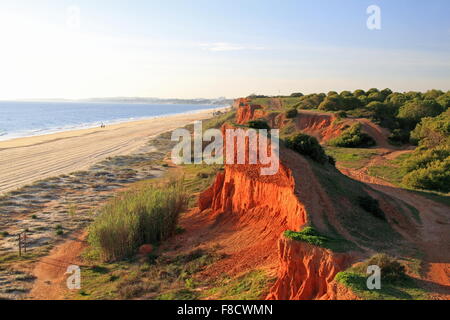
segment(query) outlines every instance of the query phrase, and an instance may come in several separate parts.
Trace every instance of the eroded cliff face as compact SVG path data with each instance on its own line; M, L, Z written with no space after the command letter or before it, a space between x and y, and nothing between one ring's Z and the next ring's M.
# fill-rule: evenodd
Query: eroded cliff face
M305 133L316 137L319 141L324 142L337 137L341 134L345 127L351 123L347 120L343 121L336 121L337 117L333 114L329 114L317 113L305 111L300 111L297 120L296 125L297 129Z
M218 174L213 185L200 194L198 204L200 212L210 221L210 230L233 230L222 243L226 244L229 253L241 259L233 258L234 264L227 266L231 269L235 268L251 270L257 266L268 266L278 271L278 279L271 290L268 299L329 299L337 297L337 285L333 281L336 274L349 266L350 257L342 254L337 254L322 248L284 238L283 233L287 230L299 231L311 223L311 214L321 217L321 211L327 201L326 194L322 194L307 161L296 153L285 150L279 170L275 175L269 176L260 175L261 165L255 164L226 165L224 171ZM260 108L239 102L236 122L243 123L258 118ZM222 127L223 132L229 125Z
M337 273L344 270L350 266L351 262L351 258L348 254L335 253L329 250L308 244L308 243L288 239L282 236L279 241L278 245L280 265L278 279L267 297L268 300L306 300L317 299L321 300L330 299L344 299L349 298L349 293L343 293L340 287L333 280Z
M199 198L199 207L201 211L211 209L213 213L222 213L227 215L230 219L234 219L237 224L249 222L258 223L265 222L273 231L280 232L287 230L298 230L307 223L307 216L305 208L294 194L294 180L288 168L281 164L280 169L276 175L270 176L261 176L259 171L260 167L256 165L232 165L226 166L225 171L218 174L214 183L211 187L202 193Z
M254 120L265 117L266 113L260 105L252 105L241 102L240 106L237 110L236 117L236 123L239 124L247 124L248 122L249 121Z
M257 254L258 250L267 255L267 249L278 255L274 257L278 266L278 278L266 299L279 300L295 299L299 300L322 299L353 299L353 296L333 281L337 273L348 268L351 262L351 256L334 252L302 242L286 239L283 234L285 230L293 230L298 231L310 222L305 206L300 201L296 192L295 180L290 169L285 164L281 163L279 172L273 176L260 176L258 165L227 165L224 171L218 174L213 185L202 193L199 198L199 210L206 212L210 216L215 216L218 225L232 225L241 232L245 229L249 230L246 235L251 237L253 245L251 254ZM244 251L248 240L247 236L241 243ZM256 244L265 242L261 248Z

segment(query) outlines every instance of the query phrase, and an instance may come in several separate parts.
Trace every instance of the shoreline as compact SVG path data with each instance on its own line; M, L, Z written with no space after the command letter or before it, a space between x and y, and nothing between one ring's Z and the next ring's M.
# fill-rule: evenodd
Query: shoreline
M150 139L158 135L184 126L197 120L203 120L211 118L214 111L227 109L218 108L213 110L208 109L193 113L187 113L109 125L105 128L96 128L67 131L51 134L21 138L5 141L0 141L0 195L40 180L87 169L93 165L110 157L122 155L128 155L148 148L147 144Z
M231 106L220 106L216 108L200 109L192 110L187 112L166 114L146 117L136 118L120 119L103 121L103 124L107 125L108 127L117 125L130 123L163 118L176 116L183 115L192 115L206 112L223 111L227 109L231 108ZM74 131L79 131L92 129L99 128L100 123L84 123L86 124L75 125L71 127L42 130L45 132L35 134L20 136L13 137L2 139L2 135L0 135L0 151L3 147L2 144L18 140L19 139L26 139L35 137L39 137L52 135Z

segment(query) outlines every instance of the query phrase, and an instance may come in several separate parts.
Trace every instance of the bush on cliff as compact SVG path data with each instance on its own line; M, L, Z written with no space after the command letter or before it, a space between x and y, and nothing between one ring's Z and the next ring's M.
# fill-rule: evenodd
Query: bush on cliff
M312 245L328 249L337 252L344 252L355 249L354 244L338 236L333 238L322 234L312 227L309 226L298 232L289 230L283 232L285 237L296 241L305 242Z
M187 204L187 198L181 182L172 182L161 187L149 186L143 189L132 190L119 195L108 203L102 210L100 214L89 229L89 242L94 248L98 249L103 260L108 261L114 261L132 256L141 245L151 243L157 243L173 235L177 227L179 215L185 208Z
M367 261L366 265L368 266L372 265L376 265L380 267L383 278L388 281L393 282L404 280L406 276L405 267L395 259L386 254L382 253L381 254L377 254L373 256Z
M325 237L319 234L314 228L310 227L307 227L302 230L303 231L297 232L289 230L285 231L284 236L293 240L299 241L306 242L313 245L318 246L324 247L328 239Z
M248 127L254 129L264 129L269 130L271 129L267 122L264 120L253 120L248 122Z
M293 136L288 137L285 141L286 147L293 150L318 162L322 164L328 162L328 157L322 147L319 143L316 138L305 134L300 133Z
M286 113L286 117L290 119L295 118L298 116L298 110L295 108L293 108L289 110Z
M370 147L376 144L373 138L366 134L361 131L361 124L357 123L342 132L342 134L338 137L329 141L329 144L333 146L340 147L354 148L361 147Z

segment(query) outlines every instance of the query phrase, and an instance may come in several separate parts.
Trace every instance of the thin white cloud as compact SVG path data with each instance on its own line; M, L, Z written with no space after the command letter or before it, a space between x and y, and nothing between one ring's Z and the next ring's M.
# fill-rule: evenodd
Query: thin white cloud
M262 50L265 48L261 47L257 47L253 46L254 47L248 46L242 46L242 45L225 42L217 42L213 43L208 43L200 44L201 47L207 50L215 52L233 51L250 50Z

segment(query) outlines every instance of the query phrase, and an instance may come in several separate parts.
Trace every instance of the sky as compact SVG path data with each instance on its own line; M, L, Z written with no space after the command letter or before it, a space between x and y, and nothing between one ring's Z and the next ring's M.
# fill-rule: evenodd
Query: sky
M97 97L211 98L224 96L230 98L246 96L252 93L274 95L296 92L310 93L387 87L397 91L437 89L450 91L450 1L442 0L249 0L1 0L0 5L0 99L79 99ZM381 12L380 29L370 30L367 26L367 7L377 5Z

